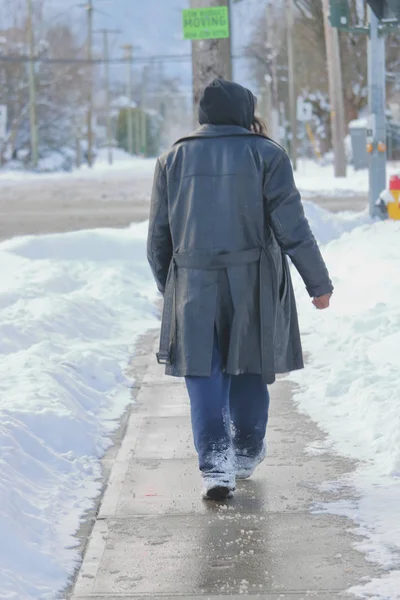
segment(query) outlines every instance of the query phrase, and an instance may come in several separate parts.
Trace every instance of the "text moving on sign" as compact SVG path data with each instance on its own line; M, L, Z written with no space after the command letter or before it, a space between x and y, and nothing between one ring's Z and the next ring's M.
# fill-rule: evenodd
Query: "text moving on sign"
M183 24L184 40L190 40L217 39L229 38L230 33L229 28L229 15L227 6L198 9L193 9L183 10Z

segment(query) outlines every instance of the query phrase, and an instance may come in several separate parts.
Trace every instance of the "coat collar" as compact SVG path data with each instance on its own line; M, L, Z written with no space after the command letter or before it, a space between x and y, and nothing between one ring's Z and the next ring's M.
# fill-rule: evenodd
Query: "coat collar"
M264 140L267 140L275 146L285 152L284 148L270 138L261 134L255 133L239 126L231 125L216 125L206 124L201 126L193 132L176 141L174 145L175 146L182 142L195 139L204 138L229 137L247 136L258 137Z
M231 125L216 125L207 124L200 126L197 130L178 140L175 145L181 142L186 140L195 138L212 137L224 137L245 135L249 135L253 136L254 134L250 131L246 129L239 126Z

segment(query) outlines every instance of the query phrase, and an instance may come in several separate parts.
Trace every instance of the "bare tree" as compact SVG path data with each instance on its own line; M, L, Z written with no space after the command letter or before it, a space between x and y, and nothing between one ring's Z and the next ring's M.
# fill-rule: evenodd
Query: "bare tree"
M15 26L0 30L0 52L7 58L0 63L0 103L6 105L8 109L8 132L2 151L3 156L10 157L14 155L18 144L18 136L24 121L27 119L29 107L28 100L28 81L25 63L12 60L12 57L18 58L23 56L25 52L25 41L27 37L26 28Z
M329 150L331 136L329 114L330 108L328 98L328 81L326 69L326 53L322 4L321 0L294 0L296 5L294 36L296 63L295 67L297 92L312 103L313 107L315 133L321 141L323 150ZM366 107L368 99L367 64L367 35L348 32L340 32L340 43L346 122L356 118L361 110ZM247 50L253 75L260 89L265 79L265 75L270 73L270 54L275 53L277 57L278 83L279 98L287 102L287 58L284 44L278 40L285 40L284 20L280 12L282 1L274 3L274 30L279 32L273 45L266 37L264 24L260 18L254 24L252 40ZM399 52L400 34L393 33L387 39L387 69L391 76L388 82L388 98L392 97L399 93L399 82L396 77L400 64ZM358 25L367 23L367 0L350 0L351 22Z
M70 147L74 147L76 137L85 103L85 91L86 84L85 67L75 63L68 64L52 63L48 59L80 58L82 52L81 45L77 40L71 27L68 23L48 24L43 9L43 0L39 0L34 5L35 42L34 55L41 60L35 63L35 76L37 92L37 108L40 150L41 155L46 154L49 150ZM0 102L8 107L8 132L2 150L3 159L16 157L18 151L23 150L28 153L30 136L29 125L29 101L27 63L27 18L21 7L16 4L13 8L16 14L10 13L7 20L3 20L3 28L0 32L0 53L8 58L0 62Z

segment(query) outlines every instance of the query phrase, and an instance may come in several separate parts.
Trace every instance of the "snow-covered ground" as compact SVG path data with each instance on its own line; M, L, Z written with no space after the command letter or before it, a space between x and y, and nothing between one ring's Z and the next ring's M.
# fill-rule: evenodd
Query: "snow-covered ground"
M133 157L119 149L113 149L113 164L109 166L107 150L103 149L99 153L95 161L93 168L89 168L84 163L80 169L75 168L73 171L43 172L36 173L31 171L17 170L13 170L5 168L0 169L0 184L21 183L33 181L38 181L64 179L93 179L98 180L104 178L120 178L126 176L132 176L149 177L153 175L156 159L146 159L138 157Z
M295 174L296 183L300 191L309 197L314 193L328 195L334 195L367 194L369 186L368 179L368 169L356 171L352 166L347 167L347 178L335 178L332 165L321 166L310 160L298 160L298 168ZM388 179L392 174L400 173L400 163L390 162L387 168L387 175Z
M154 306L155 290L145 256L146 223L123 230L101 230L14 239L0 244L0 482L0 598L10 600L47 600L55 598L55 591L63 587L78 558L74 534L85 510L91 506L100 489L100 458L110 444L110 437L130 399L129 385L123 369L133 352L134 343L142 332L159 324Z
M78 557L73 536L86 509L90 507L99 490L100 458L109 444L110 435L130 400L123 368L132 353L138 334L159 323L152 303L156 292L145 257L146 223L123 230L101 230L14 239L0 245L0 496L0 597L9 600L51 600L56 589L62 588ZM332 309L318 314L311 305L300 281L296 280L304 344L309 357L308 370L292 376L301 386L295 400L329 434L324 448L309 448L313 453L334 450L362 461L356 472L340 484L354 486L361 496L358 502L315 506L315 510L344 514L354 519L368 540L360 542L360 548L385 567L397 568L386 578L366 584L359 592L383 600L400 598L400 376L400 276L400 222L371 223L368 215L352 213L333 215L308 202L305 208L330 268L336 288ZM85 168L72 174L30 175L22 173L1 173L0 182L48 178L124 178L133 175L151 177L155 161L121 157L112 168L105 164L103 157L92 171ZM317 167L302 174L302 166L296 178L300 188L322 193L339 189L330 167ZM352 174L342 190L366 191L367 173Z
M151 178L153 174L156 160L152 158L147 159L132 157L120 149L113 149L114 159L113 165L108 165L107 150L103 149L99 153L93 168L89 169L85 164L79 169L75 169L71 172L41 173L0 169L0 184L6 184L41 180L74 179L123 178L133 176L147 177ZM295 174L296 183L300 191L309 197L315 194L334 195L367 194L368 188L368 170L355 171L352 166L348 166L347 178L335 178L332 165L321 166L310 160L300 159L298 163L298 168ZM400 162L388 162L387 174L389 178L391 174L400 173Z
M318 314L312 306L299 277L295 277L304 347L308 355L308 369L290 376L301 386L295 397L301 410L310 415L328 434L326 446L310 448L310 452L337 452L360 461L356 471L338 484L326 483L328 490L340 485L354 487L361 498L357 501L344 501L318 506L314 510L348 516L358 525L357 532L366 536L357 544L369 559L392 571L385 577L353 589L361 597L371 597L383 600L394 600L400 598L400 280L400 222L371 222L366 215L331 215L312 204L306 204L306 211L316 235L323 244L323 252L336 287L331 309Z

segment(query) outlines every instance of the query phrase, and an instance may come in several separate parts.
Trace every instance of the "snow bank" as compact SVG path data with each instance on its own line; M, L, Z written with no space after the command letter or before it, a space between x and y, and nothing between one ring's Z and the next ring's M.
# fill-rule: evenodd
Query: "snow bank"
M82 165L81 169L75 169L71 175L78 178L82 177L89 178L94 177L98 178L99 174L103 174L109 177L114 175L119 176L125 172L136 176L145 177L153 175L156 161L154 158L143 158L131 155L120 149L113 149L113 164L109 166L108 159L108 150L102 149L99 153L92 168L88 168L86 164Z
M315 195L324 195L341 196L354 194L367 195L369 186L368 179L368 169L356 171L352 166L347 167L347 178L335 178L332 165L321 166L310 160L302 159L298 161L298 168L295 174L295 178L297 186L302 193L308 197ZM398 173L400 169L400 165L395 163L388 163L387 174L388 179L393 174Z
M356 119L352 121L349 122L348 127L350 129L358 129L362 128L367 129L368 125L368 118L359 118L361 119Z
M346 456L362 461L355 472L338 484L355 487L361 500L317 506L315 510L349 516L360 526L357 532L365 535L366 539L358 543L359 549L367 553L368 558L393 571L384 578L353 589L361 597L370 597L394 600L400 596L400 568L400 278L399 274L400 254L400 223L391 221L371 223L365 216L331 215L309 203L306 209L317 238L326 243L331 235L334 240L323 246L323 253L331 272L336 290L330 311L317 313L312 306L299 277L295 277L296 292L298 297L304 346L309 358L307 370L290 376L300 387L296 397L300 410L305 412L329 434L328 447ZM339 237L341 228L344 233Z
M64 586L78 559L74 535L85 512L99 493L101 469L99 459L110 444L110 436L131 398L123 369L132 354L133 345L139 334L158 323L152 303L155 293L145 256L147 225L143 224L123 231L102 230L16 239L0 244L0 445L0 597L10 600L53 600L56 591Z
M365 224L371 223L371 218L368 211L360 213L350 212L343 212L334 214L323 209L314 203L309 201L303 201L303 203L307 217L311 225L314 234L320 244L325 244L340 237L346 232L352 231L355 228Z
M56 180L61 178L90 179L94 179L98 180L104 176L108 178L134 177L141 178L147 178L153 176L156 160L151 158L142 158L130 155L120 149L113 149L113 164L109 166L107 150L103 149L99 153L92 168L90 168L84 163L80 169L74 168L71 173L65 171L36 173L31 171L13 170L5 168L0 170L0 184L21 183L48 180Z

